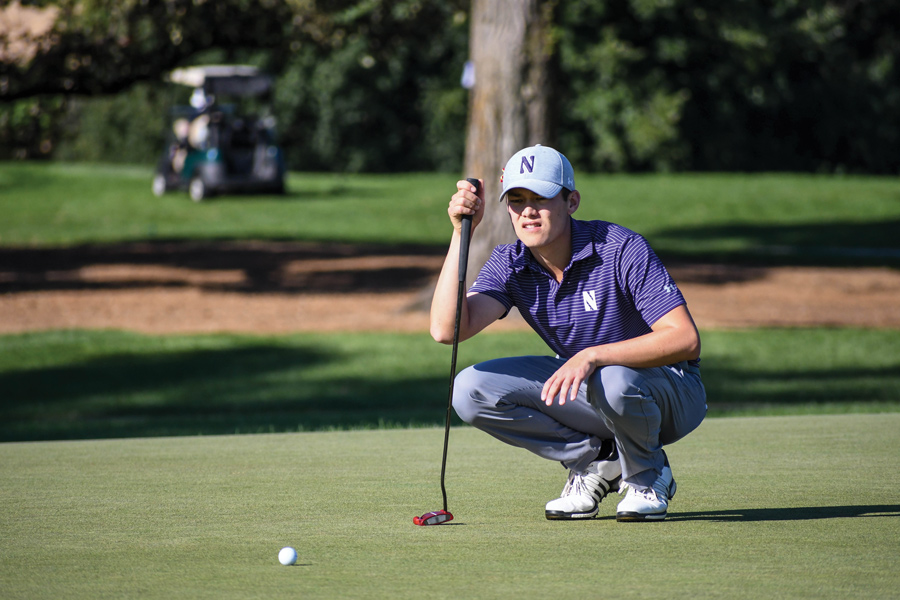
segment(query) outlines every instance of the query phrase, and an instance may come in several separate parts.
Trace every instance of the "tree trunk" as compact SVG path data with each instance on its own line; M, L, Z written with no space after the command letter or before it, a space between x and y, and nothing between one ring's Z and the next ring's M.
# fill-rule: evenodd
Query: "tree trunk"
M486 209L484 218L473 237L469 256L468 283L472 282L496 245L513 241L515 237L504 204L499 202L501 170L509 158L520 149L535 144L552 145L549 114L551 95L550 61L554 50L551 35L552 19L556 1L522 0L473 0L470 35L470 57L475 69L475 85L471 92L465 162L465 176L484 178Z

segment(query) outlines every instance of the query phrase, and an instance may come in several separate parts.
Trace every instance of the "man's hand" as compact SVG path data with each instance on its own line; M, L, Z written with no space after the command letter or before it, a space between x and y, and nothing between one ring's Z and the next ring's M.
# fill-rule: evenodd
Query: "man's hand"
M452 196L448 209L448 213L452 223L457 232L461 232L463 215L472 215L472 227L473 231L478 224L482 220L484 213L484 200L477 195L477 191L473 185L464 179L457 182L457 193ZM481 183L480 187L484 190L483 180L479 180Z
M548 379L542 390L541 398L549 407L558 394L560 405L575 399L581 384L586 381L597 368L612 364L635 368L651 368L699 358L700 352L700 338L691 316L685 305L681 305L668 312L651 326L652 332L638 337L618 342L585 348L570 359Z
M576 399L581 384L588 379L595 370L596 366L589 355L590 348L580 352L571 358L546 381L542 389L541 398L547 406L551 406L555 398L559 397L559 406L565 405L567 399L572 402Z

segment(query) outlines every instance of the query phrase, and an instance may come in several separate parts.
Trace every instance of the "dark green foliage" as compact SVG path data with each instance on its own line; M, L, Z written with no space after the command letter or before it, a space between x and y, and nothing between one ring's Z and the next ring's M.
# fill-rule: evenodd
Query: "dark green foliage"
M278 76L274 108L290 169L306 171L366 171L457 170L461 163L468 98L458 83L468 44L467 2L339 2L294 4L277 0L234 0L227 2L170 1L122 8L118 2L97 2L73 17L51 50L24 67L10 66L11 75L0 84L0 158L47 156L63 140L62 158L151 164L162 147L166 108L159 100L173 95L161 81L169 69L188 64L253 63ZM131 91L123 91L136 82L148 82ZM78 12L64 1L61 11ZM65 114L65 135L59 126ZM31 117L41 115L40 125Z
M167 115L175 96L172 89L154 84L142 82L117 95L89 99L82 97L74 97L67 102L68 109L63 132L54 158L72 161L112 162L132 164L151 164L157 159L165 141L165 131L171 125Z
M380 171L458 169L461 162L467 99L458 82L466 53L468 25L460 8L452 3L428 3L406 2L392 6L371 3L335 15L335 26L328 39L318 44L296 43L283 66L276 98L276 109L290 168L303 171Z
M67 139L59 156L92 160L152 162L161 134L150 134L148 120L126 135L121 124L139 114L160 113L161 77L174 66L206 62L251 62L279 76L274 106L291 170L367 171L458 170L462 164L468 96L458 83L468 52L468 0L302 2L289 0L168 1L129 4L100 0L91 3L56 2L63 14L56 44L28 64L5 65L0 86L0 158L52 156L65 126L75 125L75 139ZM775 0L722 3L706 0L574 0L556 3L554 99L557 143L580 168L595 171L657 171L676 170L898 173L900 134L900 7L895 3ZM154 82L115 101L92 98L122 92L139 81ZM71 93L92 96L73 100Z
M896 149L900 139L900 82L897 69L899 14L897 4L775 1L723 3L700 0L611 0L604 2L563 2L560 14L562 68L573 85L567 103L565 132L582 162L607 171L679 168L723 171L756 170L899 172Z
M38 3L59 10L51 38L56 38L35 59L7 64L8 75L2 88L2 99L13 100L46 94L78 94L95 95L116 93L125 90L137 81L157 81L170 69L205 49L238 47L277 48L282 44L293 14L285 2L277 0L230 0L226 2L175 0L124 3L117 0L60 0Z

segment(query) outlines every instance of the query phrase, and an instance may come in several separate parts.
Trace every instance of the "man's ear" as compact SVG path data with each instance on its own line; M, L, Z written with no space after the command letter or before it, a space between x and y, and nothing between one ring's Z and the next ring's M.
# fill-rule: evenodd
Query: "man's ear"
M568 210L568 214L571 215L575 213L578 208L580 204L581 199L580 194L577 190L573 190L567 197Z

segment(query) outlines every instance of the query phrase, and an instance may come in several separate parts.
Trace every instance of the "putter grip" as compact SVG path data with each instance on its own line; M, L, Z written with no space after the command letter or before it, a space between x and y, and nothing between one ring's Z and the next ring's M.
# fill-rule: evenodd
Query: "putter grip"
M458 282L465 282L467 273L468 255L471 236L472 220L472 215L467 215L463 217L461 235L461 239L459 265L458 271L459 277ZM467 178L467 181L476 187L476 194L480 194L481 188L479 180L475 178Z

